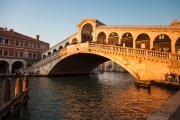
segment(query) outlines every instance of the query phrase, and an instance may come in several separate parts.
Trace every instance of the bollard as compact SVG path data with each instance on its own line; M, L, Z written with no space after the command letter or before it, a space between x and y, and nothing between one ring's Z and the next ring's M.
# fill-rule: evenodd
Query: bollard
M11 94L10 96L11 93L11 88L10 90L11 84L9 79L5 79L2 86L2 106L3 106L12 99L10 98ZM11 114L11 109L8 109L10 110L6 110L8 111L6 112L2 115L1 120L6 120Z
M21 78L17 78L16 80L15 87L15 96L16 96L21 93L22 93L22 83ZM21 99L17 100L17 101L14 105L14 111L21 103ZM17 116L20 116L20 110L17 114Z
M25 75L23 82L23 91L25 91L29 86L29 84L28 75ZM23 97L23 102L28 96L28 94ZM28 103L28 102L24 104L25 105L29 104Z

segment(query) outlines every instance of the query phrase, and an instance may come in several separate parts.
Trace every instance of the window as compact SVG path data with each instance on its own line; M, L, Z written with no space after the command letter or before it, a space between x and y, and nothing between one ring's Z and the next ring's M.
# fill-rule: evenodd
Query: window
M4 51L4 56L8 56L8 51Z
M36 58L36 54L33 53L33 58Z
M7 39L5 39L5 44L8 44L9 42L9 40Z
M23 52L20 52L20 57L23 57Z
M20 41L20 46L23 46L23 41Z
M18 57L18 52L15 52L15 57Z
M141 48L145 48L145 43L141 43Z
M34 43L33 46L33 48L36 48L36 43Z
M29 43L29 47L32 47L32 43Z
M32 58L32 53L29 53L29 58Z
M3 51L1 49L0 51L0 55L2 55Z
M4 44L3 43L3 38L0 38L0 43Z
M161 39L161 35L160 34L159 39Z
M19 45L19 41L17 40L15 41L15 45L19 46L17 45Z
M40 45L40 49L43 49L44 47L44 45Z
M162 35L162 39L164 39L164 35Z
M47 48L47 46L45 44L44 47L45 51Z

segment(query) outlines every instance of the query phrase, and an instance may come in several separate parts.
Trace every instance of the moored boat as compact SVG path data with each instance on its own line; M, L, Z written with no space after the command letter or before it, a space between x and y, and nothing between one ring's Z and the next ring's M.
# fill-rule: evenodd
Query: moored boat
M149 81L141 81L137 80L135 81L134 82L137 87L139 87L150 88L151 86L151 82Z

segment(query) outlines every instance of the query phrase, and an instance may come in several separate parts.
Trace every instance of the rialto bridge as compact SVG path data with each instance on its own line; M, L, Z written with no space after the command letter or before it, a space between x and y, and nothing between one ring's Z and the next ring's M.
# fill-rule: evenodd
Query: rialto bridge
M35 73L38 71L42 74L46 75L63 74L86 74L90 73L92 69L102 63L110 60L115 62L123 67L137 79L144 80L151 79L157 79L161 80L164 79L164 73L176 72L174 73L180 74L179 64L180 56L179 52L180 48L180 22L177 20L173 21L170 25L166 26L110 26L106 25L99 21L95 19L91 19L87 18L80 22L77 26L78 32L51 48L42 55L42 60L35 64L28 70L33 69ZM160 48L163 51L159 51Z

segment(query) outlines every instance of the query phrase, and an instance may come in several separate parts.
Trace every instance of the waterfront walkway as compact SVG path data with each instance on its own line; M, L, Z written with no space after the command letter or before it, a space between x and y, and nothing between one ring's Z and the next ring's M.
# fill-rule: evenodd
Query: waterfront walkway
M149 118L145 119L148 120L180 120L180 89L176 94L167 101L163 106L153 113L152 114Z

